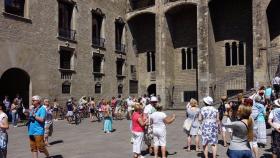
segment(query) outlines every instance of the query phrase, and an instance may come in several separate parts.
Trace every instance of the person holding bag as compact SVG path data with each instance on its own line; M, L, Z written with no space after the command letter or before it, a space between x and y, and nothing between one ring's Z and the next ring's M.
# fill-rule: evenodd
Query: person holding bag
M199 120L198 122L198 117L200 110L198 107L198 104L196 100L192 98L190 101L189 106L187 106L186 115L187 113L187 119L185 121L184 125L184 129L187 135L188 135L187 142L187 151L190 151L191 141L193 136L195 136L196 151L199 151L199 137L198 133L200 125Z
M7 152L8 136L7 129L9 128L8 119L8 117L3 110L4 109L4 105L2 104L0 104L0 151L1 149L0 157L2 158L6 158L7 156Z

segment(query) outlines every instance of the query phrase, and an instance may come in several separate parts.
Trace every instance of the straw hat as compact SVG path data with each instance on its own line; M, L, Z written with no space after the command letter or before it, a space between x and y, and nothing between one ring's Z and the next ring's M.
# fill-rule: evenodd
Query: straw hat
M280 107L280 99L278 99L274 101L274 104L279 107Z
M212 97L208 96L204 98L203 97L203 101L207 104L209 105L213 104L213 100Z

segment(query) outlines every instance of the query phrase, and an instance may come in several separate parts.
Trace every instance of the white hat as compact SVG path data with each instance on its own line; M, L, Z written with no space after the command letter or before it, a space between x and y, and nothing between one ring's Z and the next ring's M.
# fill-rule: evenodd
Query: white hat
M209 105L213 104L213 100L212 97L208 96L204 98L203 97L203 101L207 104Z
M274 104L279 107L280 107L280 99L278 99L274 101Z
M32 100L37 100L37 101L41 100L40 96L36 95L32 97Z
M158 102L158 101L157 97L153 96L152 95L150 102Z

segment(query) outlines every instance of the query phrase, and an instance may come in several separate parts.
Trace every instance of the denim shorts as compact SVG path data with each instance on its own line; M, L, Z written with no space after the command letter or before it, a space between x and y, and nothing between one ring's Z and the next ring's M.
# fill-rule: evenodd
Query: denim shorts
M249 150L230 150L230 148L227 152L228 157L231 158L252 158L252 152Z

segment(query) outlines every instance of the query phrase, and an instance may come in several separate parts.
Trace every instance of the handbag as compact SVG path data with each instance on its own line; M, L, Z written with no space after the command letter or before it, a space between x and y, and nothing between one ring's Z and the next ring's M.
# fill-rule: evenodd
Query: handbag
M187 118L184 122L183 127L186 131L190 131L192 124L192 120L188 119Z

